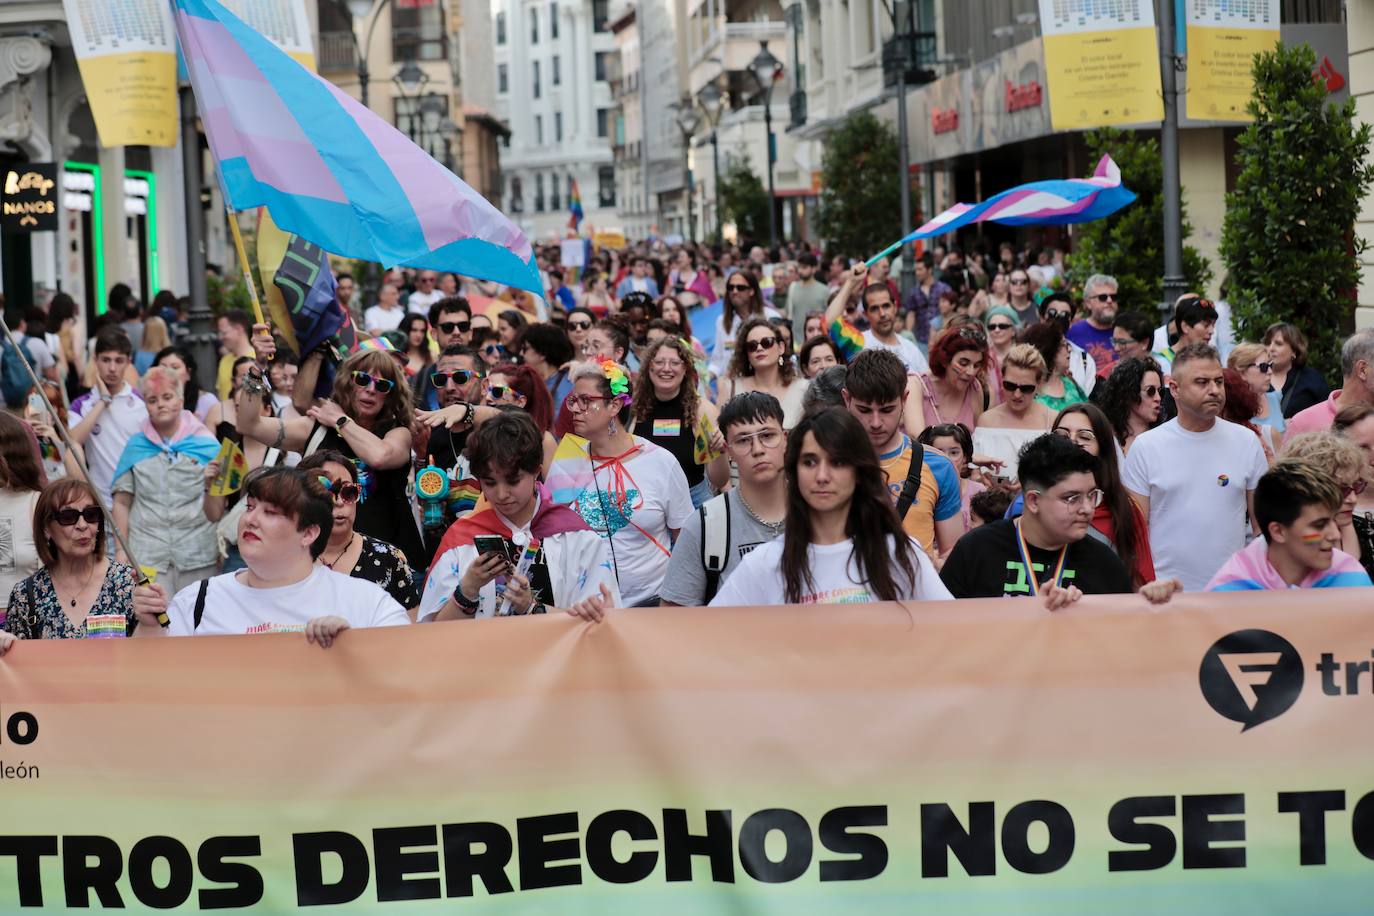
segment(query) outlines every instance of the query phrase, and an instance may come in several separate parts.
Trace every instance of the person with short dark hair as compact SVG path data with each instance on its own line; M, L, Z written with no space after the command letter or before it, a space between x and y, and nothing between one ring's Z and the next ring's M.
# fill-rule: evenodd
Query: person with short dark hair
M430 331L441 354L451 346L466 346L470 339L473 325L471 308L466 299L459 296L441 298L430 306L428 316ZM412 384L415 394L415 403L418 409L435 410L440 406L439 394L433 386L431 378L437 365L413 378Z
M1024 499L1023 515L1017 519L1005 519L979 527L962 537L944 563L940 574L952 594L959 598L1032 596L1041 598L1050 611L1068 606L1084 594L1129 593L1133 591L1130 573L1110 547L1087 534L1102 496L1095 477L1098 460L1066 437L1047 433L1027 443L1019 452L1017 468Z
M1102 274L1094 274L1085 281L1083 292L1083 304L1089 315L1068 327L1066 335L1070 341L1086 350L1096 362L1097 367L1096 374L1105 374L1122 354L1115 351L1113 332L1119 307L1118 282L1114 277Z
M941 294L950 289L949 285L936 278L934 257L930 250L915 258L914 267L915 283L903 304L906 317L907 329L912 331L918 344L926 345L929 340L932 321L939 313L938 305Z
M134 606L142 622L166 611L171 627L152 635L190 636L304 632L308 641L328 648L341 632L350 628L409 624L405 610L378 585L334 571L316 563L328 544L333 522L333 500L318 472L269 466L250 473L243 483L247 508L239 520L237 542L247 568L238 572L221 574L181 590L169 600L165 589L157 583L135 589Z
M575 357L572 344L567 334L563 329L547 323L536 323L527 327L520 340L518 354L524 363L540 375L548 390L555 417L561 409L563 402L572 387L569 375L571 364Z
M474 474L490 506L457 521L444 536L425 583L416 620L423 622L544 613L562 608L577 616L592 607L619 606L620 595L607 544L574 510L554 504L538 479L543 458L542 434L530 417L522 411L505 410L481 423L468 437L468 452ZM492 553L481 550L482 538L500 538L503 549ZM530 561L521 567L526 552Z
M860 422L847 410L832 408L804 417L790 435L784 461L787 480L787 504L783 535L751 551L711 602L712 606L746 606L780 604L848 604L903 600L942 600L951 597L921 545L906 533L892 505L874 449Z
M616 287L615 294L618 299L622 299L631 292L643 292L656 299L660 294L658 285L654 277L650 276L650 266L647 259L640 256L633 256L630 260L630 271L619 283ZM575 305L566 302L567 309L571 310Z
M661 605L701 606L710 602L722 584L752 550L780 535L787 506L786 480L783 475L783 461L787 439L782 406L771 394L748 392L735 396L720 409L719 426L727 453L739 469L739 485L709 500L685 523L676 541L660 593ZM724 536L708 545L718 530Z
M797 358L798 366L804 378L813 379L821 372L830 367L848 365L841 351L829 337L818 335L806 341L801 348Z
M1308 344L1306 335L1296 325L1286 322L1277 322L1267 327L1260 342L1266 347L1271 365L1270 383L1273 390L1279 392L1282 416L1290 418L1308 408L1326 400L1331 390L1326 380L1316 369L1307 364Z
M112 505L111 489L115 469L129 440L149 417L142 398L126 380L126 373L131 363L133 349L128 337L119 329L111 328L99 332L94 343L96 383L93 389L71 403L68 419L72 441L84 448L90 479L106 508Z
M845 407L844 395L847 367L842 364L821 370L812 380L803 398L802 409L803 415L810 414L829 407Z
M1111 340L1116 362L1098 368L1098 375L1102 378L1109 377L1117 362L1127 359L1149 357L1154 333L1153 321L1143 313L1135 311L1122 311L1117 314L1113 322L1113 330Z
M1003 487L993 487L975 494L970 501L970 512L969 531L1002 520L1012 502L1012 494Z
M808 340L805 326L808 315L815 311L824 311L829 295L829 289L825 283L817 279L818 261L815 255L809 251L805 251L797 258L797 277L788 288L786 304L789 318L792 324L794 340Z
M1212 301L1193 295L1182 298L1176 305L1172 321L1177 330L1177 337L1170 345L1156 350L1154 355L1161 363L1166 374L1170 372L1177 353L1192 345L1210 345L1218 320L1218 313Z
M825 326L833 341L841 348L852 349L856 337L861 337L863 350L886 350L898 356L909 375L927 373L930 367L926 357L915 343L897 333L900 319L897 303L885 282L869 282L867 265L861 261L853 267L830 302L825 315ZM844 320L844 306L857 289L869 329L860 333L853 324ZM940 295L953 294L943 283L936 283L934 293L937 312ZM920 288L914 288L909 302L913 302L920 292ZM847 352L852 362L855 353Z
M1224 404L1224 375L1216 349L1206 344L1194 344L1177 351L1169 386L1179 410L1178 417L1138 435L1126 456L1121 479L1148 520L1151 549L1157 576L1179 579L1187 590L1201 590L1230 555L1245 544L1247 512L1255 486L1269 466L1258 436L1247 429L1220 419Z
M1282 457L1259 480L1254 493L1254 514L1263 535L1230 557L1207 583L1206 591L1284 590L1294 588L1370 587L1374 584L1357 559L1339 548L1341 536L1337 521L1343 497L1340 485L1315 464L1296 457Z

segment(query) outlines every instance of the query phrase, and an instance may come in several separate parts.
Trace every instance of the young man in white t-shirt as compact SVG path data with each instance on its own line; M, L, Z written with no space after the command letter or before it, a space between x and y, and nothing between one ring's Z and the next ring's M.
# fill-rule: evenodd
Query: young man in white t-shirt
M418 622L468 619L544 613L573 606L598 594L614 606L621 601L607 543L569 508L552 504L537 479L543 459L543 436L528 412L518 409L507 409L477 426L467 437L466 452L474 475L490 507L461 518L445 533L425 585L417 616ZM498 538L501 551L485 550L496 543ZM530 552L527 564L521 558L528 548Z
M179 591L170 602L160 584L137 587L133 602L141 624L135 635L158 636L221 635L304 632L308 641L328 648L342 631L352 628L409 624L407 613L380 585L333 571L315 562L326 546L332 525L333 498L317 473L284 467L267 467L251 473L244 484L245 511L238 524L237 544L248 568L207 579ZM164 610L170 618L170 628L159 628L155 620Z
M1137 437L1129 450L1122 471L1123 482L1147 518L1155 570L1159 579L1178 578L1189 591L1202 590L1225 561L1245 545L1247 532L1252 530L1254 490L1268 466L1258 435L1247 428L1218 418L1225 402L1222 367L1216 350L1207 344L1192 344L1176 352L1169 387L1178 407L1178 417Z
M90 479L107 508L112 505L111 491L114 471L127 443L149 417L143 399L124 379L132 357L132 343L122 331L111 329L100 333L95 342L96 384L93 390L73 401L69 411L69 427L73 441L84 448Z

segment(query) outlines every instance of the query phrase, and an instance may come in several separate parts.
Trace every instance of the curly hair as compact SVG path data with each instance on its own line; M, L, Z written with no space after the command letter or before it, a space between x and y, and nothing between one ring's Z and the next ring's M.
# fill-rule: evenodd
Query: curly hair
M1095 391L1097 403L1110 422L1118 443L1124 446L1129 435L1129 418L1132 411L1140 402L1140 389L1147 374L1154 373L1163 385L1163 373L1158 363L1151 357L1138 357L1119 361L1108 377Z
M1363 451L1349 439L1331 432L1315 432L1296 435L1285 443L1279 454L1280 459L1298 459L1311 463L1320 469L1323 475L1339 483L1341 478L1346 476L1361 477L1367 467Z
M766 328L776 337L780 337L768 318L760 314L748 318L740 327L736 335L736 341L726 375L731 378L749 377L754 375L755 371L747 351L746 342L751 331L758 328ZM790 385L797 373L793 361L784 359L779 367L779 378L783 385Z
M651 363L660 350L667 348L673 350L684 363L684 374L678 394L682 402L682 416L695 425L699 405L698 378L693 352L690 346L680 338L671 336L659 339L645 349L641 362L642 367L635 386L631 408L634 423L639 423L650 419L658 399L650 375Z
M390 352L379 350L363 350L351 355L338 366L333 385L332 398L349 417L356 419L357 407L356 397L357 387L353 379L353 372L360 371L393 382L393 389L386 394L373 432L379 435L398 427L410 429L414 416L412 390L399 363Z

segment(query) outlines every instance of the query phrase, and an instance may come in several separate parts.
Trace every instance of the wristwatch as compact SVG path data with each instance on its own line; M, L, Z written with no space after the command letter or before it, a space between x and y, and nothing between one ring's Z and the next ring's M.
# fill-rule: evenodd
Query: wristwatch
M336 431L341 432L346 425L351 422L351 418L346 415L342 415L336 423L335 426Z
M452 594L453 599L463 613L468 616L475 616L479 609L480 605L480 595L478 599L469 599L462 593L461 582L456 586Z
M536 602L527 613L532 614L547 614L547 606L542 602Z

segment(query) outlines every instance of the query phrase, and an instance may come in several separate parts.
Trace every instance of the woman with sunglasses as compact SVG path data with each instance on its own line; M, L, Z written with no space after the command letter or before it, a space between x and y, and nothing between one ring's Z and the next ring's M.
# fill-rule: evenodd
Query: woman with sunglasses
M42 568L13 586L9 596L7 615L0 627L0 655L6 647L5 633L21 639L120 638L130 635L136 623L133 601L136 573L130 566L106 560L106 518L94 489L82 479L68 478L49 484L38 497L30 531Z
M211 478L205 473L221 447L211 432L184 407L181 383L175 371L165 367L151 367L139 387L149 416L127 443L113 475L113 521L141 565L157 569L157 579L171 593L215 574L220 559L215 527L203 510L203 499ZM128 560L121 550L116 556L122 563Z
M1039 320L1038 308L1031 297L1033 290L1029 274L1026 269L1018 267L1010 272L1008 279L1008 290L1009 298L1007 304L1013 311L1019 324L1028 325Z
M315 562L331 570L374 583L382 588L409 613L419 604L418 587L405 555L393 545L358 532L354 526L362 487L358 486L356 463L334 449L321 449L301 461L297 469L316 472L333 498L333 523L327 544Z
M781 317L781 313L765 305L758 282L751 273L740 269L728 277L725 286L725 302L721 318L717 319L715 330L715 340L710 361L711 373L718 379L723 379L728 373L734 357L740 323L749 319ZM729 398L719 398L717 403L723 403Z
M409 497L413 410L412 394L394 350L381 347L355 350L336 370L331 398L310 407L305 417L269 419L258 415L265 388L260 368L253 368L245 385L237 430L243 435L277 448L309 455L323 448L333 449L358 462L358 476L363 492L357 512L356 530L398 547L408 557L423 557L424 551ZM273 351L269 340L260 335L253 340L261 365L271 360L257 344L264 341L269 354Z
M1125 453L1138 435L1160 424L1162 416L1163 373L1153 357L1139 357L1119 361L1110 374L1095 392L1098 404L1110 422L1117 440Z
M988 369L990 403L1000 403L1002 394L1001 381L1001 362L1017 341L1017 335L1021 326L1015 311L1006 305L993 305L983 315L984 326L988 337L988 358L985 364Z
M809 383L806 379L797 377L795 366L785 350L782 337L769 319L761 316L747 318L740 327L727 375L720 383L717 403L724 404L740 392L759 391L776 397L784 411L784 429L792 429L802 417L802 401ZM732 275L730 283L737 282Z
M644 367L634 385L631 433L667 450L678 462L687 480L694 509L711 497L713 489L720 491L730 480L730 467L724 455L724 439L718 428L719 413L716 407L699 394L698 377L690 347L679 337L664 337L650 344L645 350Z
M497 331L492 328L481 328L474 325L471 336L471 347L479 353L484 364L488 369L507 361L511 357L504 345L500 343Z
M584 307L580 306L569 311L566 318L565 329L573 349L573 359L577 360L582 358L583 351L589 332L597 320L592 311Z
M547 471L557 447L557 440L552 432L554 416L552 404L547 388L538 374L529 365L503 364L494 368L488 375L485 382L481 405L494 408L518 408L529 414L542 433L544 444L544 457L543 468Z
M1012 481L1017 478L1018 455L1022 446L1048 431L1055 413L1036 399L1036 395L1047 374L1047 367L1040 351L1028 344L1018 344L1009 352L1002 365L1003 402L982 413L973 432L973 444L980 461L984 456L1002 463L1003 471Z
M1036 396L1037 400L1053 411L1061 410L1067 406L1087 401L1087 395L1070 374L1071 346L1057 321L1041 321L1024 329L1019 336L1021 342L1035 346L1049 368L1049 373Z
M1306 461L1321 470L1323 477L1339 484L1342 500L1335 519L1341 538L1340 549L1358 559L1366 570L1374 567L1374 558L1368 538L1363 538L1355 525L1354 515L1360 498L1367 488L1367 458L1359 446L1344 436L1329 432L1297 434L1282 445L1280 457L1284 459L1298 459Z
M1258 398L1258 411L1251 420L1255 425L1272 428L1274 439L1281 441L1286 425L1281 406L1281 393L1273 389L1271 384L1272 366L1267 349L1262 344L1243 342L1233 348L1227 359L1227 366L1239 372Z

